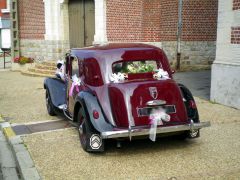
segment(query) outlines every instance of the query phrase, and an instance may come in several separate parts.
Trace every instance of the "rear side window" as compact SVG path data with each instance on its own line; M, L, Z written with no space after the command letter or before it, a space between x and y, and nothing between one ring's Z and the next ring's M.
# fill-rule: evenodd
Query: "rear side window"
M76 74L78 78L79 76L79 71L78 60L75 56L74 59L72 61L72 76Z
M100 69L98 62L94 59L85 59L83 62L83 68L84 82L89 85L94 86L99 86L103 85L103 82L101 74Z
M113 73L119 73L117 72L130 74L141 73L147 73L152 72L157 69L159 68L156 61L154 60L143 60L139 61L123 61L117 62L112 65Z

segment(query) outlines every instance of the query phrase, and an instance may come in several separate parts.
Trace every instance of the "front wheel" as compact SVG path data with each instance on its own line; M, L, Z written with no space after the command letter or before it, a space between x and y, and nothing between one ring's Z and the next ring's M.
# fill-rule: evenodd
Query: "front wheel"
M79 112L78 113L78 129L80 141L82 147L84 151L89 152L100 152L104 151L104 143L102 139L98 133L92 126L87 118L88 117L83 108L80 108Z
M56 115L54 110L54 106L51 99L50 94L48 89L46 89L46 93L45 97L46 101L46 105L48 113L50 116L55 116Z

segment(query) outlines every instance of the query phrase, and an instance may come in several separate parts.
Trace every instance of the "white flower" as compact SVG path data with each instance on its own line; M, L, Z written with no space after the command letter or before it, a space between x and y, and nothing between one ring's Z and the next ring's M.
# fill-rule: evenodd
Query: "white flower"
M81 80L77 77L76 73L74 76L72 76L73 83L76 85L80 86L81 82Z
M159 80L164 79L162 80L166 79L170 79L169 76L168 72L163 70L164 69L159 68L155 74L153 76L154 78Z
M116 83L123 82L127 77L127 75L123 73L119 73L121 72L117 73L118 74L115 73L111 74L110 77L110 81Z

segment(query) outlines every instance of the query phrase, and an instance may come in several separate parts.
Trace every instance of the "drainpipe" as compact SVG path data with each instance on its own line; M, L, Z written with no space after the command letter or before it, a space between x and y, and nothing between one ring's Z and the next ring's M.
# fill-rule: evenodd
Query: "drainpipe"
M183 4L183 0L178 0L178 23L177 38L177 58L176 69L179 70L180 68L181 51L181 42L182 26L182 14Z

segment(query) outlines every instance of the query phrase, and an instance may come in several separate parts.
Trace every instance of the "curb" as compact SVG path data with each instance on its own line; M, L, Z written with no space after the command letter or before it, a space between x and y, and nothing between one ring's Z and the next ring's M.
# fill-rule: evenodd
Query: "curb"
M12 129L10 123L6 122L4 122L0 114L0 128L5 136L9 145L10 145L12 152L16 162L16 165L22 180L30 180L28 179L35 180L40 180L41 178L28 151L25 146L23 141L20 136L16 136L16 135Z

